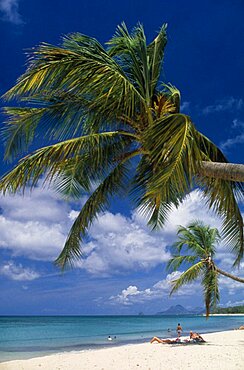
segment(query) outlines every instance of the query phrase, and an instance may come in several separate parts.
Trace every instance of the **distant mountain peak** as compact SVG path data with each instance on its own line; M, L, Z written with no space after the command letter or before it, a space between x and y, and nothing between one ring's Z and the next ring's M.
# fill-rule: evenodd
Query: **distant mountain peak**
M157 315L184 315L197 314L201 314L203 311L203 309L199 307L192 309L189 310L182 306L183 305L178 304L177 305L171 306L166 310L164 311L158 312Z

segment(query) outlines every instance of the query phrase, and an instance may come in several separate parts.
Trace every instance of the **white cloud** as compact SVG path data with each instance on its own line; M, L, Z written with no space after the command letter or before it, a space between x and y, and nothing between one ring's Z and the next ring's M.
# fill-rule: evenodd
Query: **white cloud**
M65 241L71 222L69 218L69 214L71 210L69 205L65 202L60 200L55 193L48 189L38 187L30 194L24 196L17 194L13 196L8 195L0 197L0 207L1 211L0 218L0 248L6 248L10 250L13 256L25 256L32 259L53 260L61 250Z
M78 262L79 267L93 274L113 274L119 271L142 270L148 270L163 262L167 261L170 255L165 249L167 245L162 238L162 234L150 232L146 225L140 225L134 218L127 218L119 214L113 214L109 212L104 212L93 224L89 232L90 242L84 245L84 251L88 257Z
M224 291L231 295L235 295L243 292L243 283L238 282L222 275L220 275L219 278L219 283L220 291ZM243 276L239 276L242 278L244 278ZM233 273L232 273L233 275L235 274ZM241 298L240 296L239 298Z
M234 119L233 121L232 128L236 129L237 128L244 128L244 122L238 119Z
M215 103L204 108L203 110L203 114L208 114L217 112L228 111L232 110L231 111L235 110L237 111L242 109L244 105L244 103L242 99L240 98L229 97L219 100L215 101Z
M183 112L188 112L190 107L190 102L185 101L181 104L180 111Z
M244 143L244 122L236 118L232 121L232 125L231 127L232 131L236 131L236 135L232 137L230 137L226 140L220 143L220 148L223 150L227 150L237 144L239 144L239 145Z
M234 146L234 145L238 144L240 145L244 143L244 133L243 133L239 135L237 135L234 137L228 139L224 142L220 143L220 147L222 151L223 150L229 149L229 148Z
M149 270L165 262L169 259L170 255L167 251L167 246L169 246L175 241L177 229L179 225L185 226L190 222L194 220L199 219L206 223L216 227L220 227L221 221L213 213L208 211L200 194L198 191L193 191L178 208L174 208L170 214L167 222L163 230L151 232L148 227L144 218L136 212L132 213L131 217L126 217L120 214L114 214L107 212L99 216L92 226L89 232L90 242L83 246L87 257L78 262L77 266L87 271L92 274L99 275L101 274L106 275L115 274L122 271L130 271Z
M222 306L225 307L230 307L235 306L244 305L244 298L243 300L233 301L229 300L228 302L224 304L220 304L221 308Z
M115 296L114 295L109 298L112 304L121 304L127 306L163 298L168 297L172 288L172 282L177 279L181 276L182 272L178 271L174 271L166 276L166 278L157 282L151 287L141 290L135 285L131 285L124 289L120 293ZM242 296L239 295L243 292L243 284L235 281L231 279L220 275L219 278L219 285L221 296L232 296L238 293L241 300ZM173 297L194 297L194 301L196 301L196 296L202 295L202 288L200 284L200 280L196 280L195 282L182 286L179 291L174 293ZM232 302L233 306L235 304ZM238 303L236 301L236 306Z
M125 305L131 305L148 301L151 301L157 299L161 299L164 297L168 297L170 293L172 286L172 281L176 280L183 273L176 271L167 275L165 279L161 280L154 284L151 288L147 288L144 290L139 290L137 286L133 286L131 285L122 291L122 292L115 296L111 296L110 299L111 303L115 303ZM199 291L199 283L197 282L195 283L186 285L181 288L178 292L173 295L177 296L189 296L196 295L196 292Z
M12 261L8 261L4 265L0 267L0 274L5 276L12 280L21 281L30 281L36 279L40 276L37 272L28 268L24 268L21 264L17 265Z
M3 15L3 19L14 24L19 25L23 23L23 21L19 12L19 0L0 0L0 10Z
M134 271L148 271L165 262L171 257L167 248L176 240L176 232L179 225L186 226L189 222L198 219L214 227L220 227L221 221L204 206L202 197L198 191L193 191L177 209L173 209L164 228L157 232L151 232L146 224L145 219L135 211L129 218L117 213L106 212L100 215L90 228L87 241L83 244L84 258L77 262L77 267L91 274L105 276ZM60 200L58 196L50 190L37 187L31 194L24 197L20 195L0 197L0 205L2 212L0 216L0 248L7 248L15 256L24 256L31 259L48 260L53 261L61 251L70 228L78 212L72 209L68 203ZM225 254L219 256L220 260L226 258Z
M7 214L9 218L23 222L30 220L35 221L50 223L58 223L63 221L63 212L67 213L67 211L70 212L70 208L68 204L61 199L55 192L48 188L44 188L40 185L31 192L26 191L24 196L20 193L13 195L2 196L0 202L0 208L4 209L4 214Z

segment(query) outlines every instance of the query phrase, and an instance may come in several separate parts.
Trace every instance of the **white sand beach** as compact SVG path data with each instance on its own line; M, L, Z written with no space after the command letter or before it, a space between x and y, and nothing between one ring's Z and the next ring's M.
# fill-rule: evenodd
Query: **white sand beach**
M11 361L0 364L0 370L84 370L133 370L137 369L146 370L178 370L193 369L204 370L209 369L213 370L217 369L226 370L240 370L244 369L244 331L238 330L204 334L204 339L208 342L203 344L172 345L170 344L152 344L148 343L127 345L102 349L81 351L79 352L68 352L26 360Z

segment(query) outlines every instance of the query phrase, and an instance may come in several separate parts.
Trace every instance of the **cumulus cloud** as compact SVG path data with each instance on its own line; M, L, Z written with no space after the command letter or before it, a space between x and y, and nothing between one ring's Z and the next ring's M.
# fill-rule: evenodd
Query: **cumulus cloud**
M205 208L199 192L193 191L179 208L172 210L165 228L157 232L151 232L142 216L135 211L128 218L119 213L115 214L108 212L101 214L91 227L86 241L82 246L84 253L84 258L77 263L77 267L95 275L111 275L122 272L126 273L133 270L142 271L147 271L167 261L171 255L166 248L175 241L178 224L185 226L194 219L200 219L213 226L220 227L220 220ZM63 246L69 230L78 213L66 202L60 200L57 194L48 189L39 187L30 194L25 195L5 196L0 199L0 206L2 210L0 217L0 248L6 248L10 250L13 256L25 256L32 259L53 260L59 253Z
M166 278L157 282L151 287L141 290L135 285L131 285L121 291L119 294L111 296L109 299L112 304L120 304L126 306L130 306L136 304L163 298L168 297L172 288L172 282L180 277L182 273L181 271L174 271L166 276ZM243 294L243 284L235 281L231 279L220 275L219 278L219 282L220 294L226 296L232 296L238 293L240 300L243 296L240 294ZM186 285L182 286L178 292L174 293L174 296L179 297L194 297L194 301L196 300L196 296L202 293L202 288L199 280L196 281ZM239 303L235 302L236 306ZM232 303L234 305L233 300Z
M185 200L178 209L174 208L170 214L167 222L165 226L162 230L155 232L151 232L148 227L144 218L137 212L133 212L130 217L126 217L120 214L113 214L109 212L100 215L91 228L89 232L89 242L83 246L86 257L76 265L92 274L101 274L108 275L123 271L144 270L149 270L165 262L170 258L170 254L166 249L176 240L176 232L179 225L186 226L190 222L200 218L203 222L219 228L222 222L211 212L206 207L199 191L193 191Z
M219 280L220 291L225 291L225 294L227 291L229 295L232 295L239 294L243 293L243 283L238 282L227 277L220 275ZM242 278L244 278L244 276L239 276ZM241 298L240 295L239 298ZM234 273L233 274L234 276Z
M185 226L193 220L200 219L205 223L220 228L222 221L205 207L200 192L192 191L178 209L174 208L170 214L165 227L157 232L150 232L145 220L138 212L134 212L128 217L118 213L106 212L100 215L90 228L88 237L82 246L84 253L84 258L77 262L77 267L91 274L107 276L119 273L127 273L131 271L147 271L167 261L170 257L169 246L176 240L176 232L179 225ZM49 189L38 187L31 194L0 197L0 203L1 212L0 217L0 248L8 249L13 256L23 256L33 259L52 261L56 258L62 249L70 228L78 213L68 203L63 201L53 192ZM233 261L233 257L220 247L218 258L228 263Z
M40 276L36 271L32 270L29 268L24 268L21 264L17 265L12 261L8 261L4 265L0 267L0 274L5 276L12 280L21 281L30 281L36 279Z
M22 17L21 16L19 12L19 0L0 0L0 12L2 13L3 17L3 19L14 24L19 25L23 23Z
M66 238L71 222L69 215L71 211L70 206L65 202L61 201L55 193L48 189L38 187L30 194L24 196L17 194L14 196L7 195L0 198L0 248L6 248L11 251L13 256L25 256L32 259L53 260L61 250Z
M244 103L242 99L240 98L229 97L227 98L222 99L215 101L216 102L212 105L209 105L204 108L203 110L203 114L209 114L217 112L228 111L234 111L232 110L238 111L242 109L244 105Z
M141 270L147 270L169 259L170 255L166 250L166 244L160 235L151 233L147 227L138 223L132 216L128 218L120 214L113 214L109 212L105 212L93 224L89 232L90 242L84 245L84 250L86 258L77 263L79 267L93 274L113 274L120 271Z
M161 280L156 283L151 287L143 290L139 290L137 286L133 286L131 285L125 289L122 290L122 292L115 296L112 296L108 299L113 303L121 304L127 306L139 303L142 303L146 301L151 301L157 299L161 299L164 297L169 296L172 286L172 281L173 281L180 277L181 273L182 272L176 271L167 275L165 279ZM183 287L174 295L181 296L188 296L195 295L197 290L199 290L199 283L196 282Z

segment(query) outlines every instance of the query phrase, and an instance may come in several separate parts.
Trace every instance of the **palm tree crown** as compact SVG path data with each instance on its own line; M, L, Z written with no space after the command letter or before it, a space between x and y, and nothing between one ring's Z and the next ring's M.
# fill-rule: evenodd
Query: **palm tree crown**
M12 159L21 153L26 152L39 131L45 132L45 138L50 139L51 144L34 151L20 160L16 167L1 179L0 190L14 192L27 186L34 187L41 176L55 185L58 190L66 196L79 197L82 192L90 192L90 196L80 212L71 229L63 250L57 261L62 268L81 255L80 244L94 218L109 205L110 197L121 192L131 195L140 211L147 217L149 225L153 228L163 226L168 213L173 206L178 206L194 186L200 187L207 202L223 219L223 229L227 243L231 245L236 254L236 264L243 258L243 221L236 199L236 194L243 198L243 186L237 182L201 176L202 162L228 162L222 152L206 137L197 130L189 116L180 113L180 91L170 84L159 84L166 42L166 25L162 26L156 37L151 43L147 43L142 25L138 24L130 34L124 24L118 27L115 34L104 48L96 39L77 33L63 37L62 46L55 46L45 43L32 50L29 56L29 65L26 71L17 82L3 97L7 100L19 99L22 103L21 107L6 107L5 112L8 117L3 133L6 145L5 158ZM93 182L99 184L95 190L91 192Z
M187 227L179 227L178 232L178 240L172 247L176 253L168 264L168 269L176 271L182 264L191 266L187 270L182 273L178 279L174 280L171 294L177 291L180 287L197 279L201 278L204 294L206 310L206 315L208 318L211 307L215 307L220 298L218 284L218 279L219 273L244 284L244 279L235 276L225 272L218 268L214 262L214 258L216 254L216 244L221 240L220 235L217 229L204 224L199 221L195 221Z

